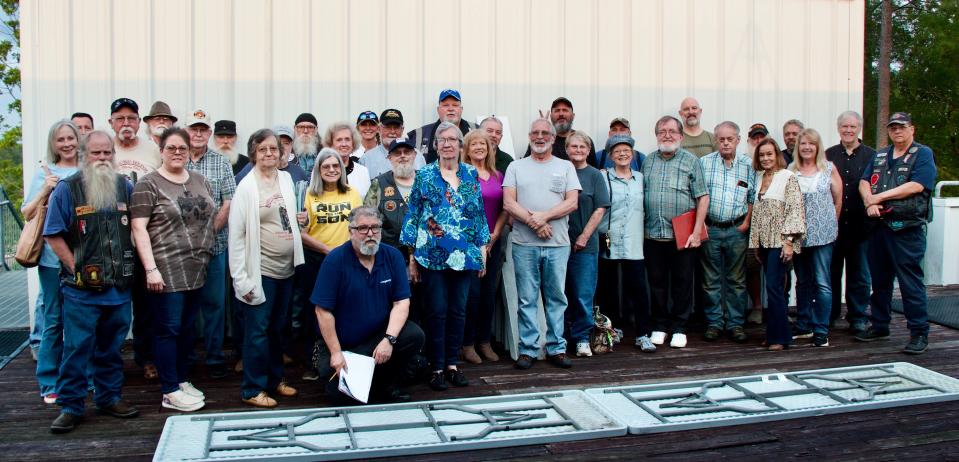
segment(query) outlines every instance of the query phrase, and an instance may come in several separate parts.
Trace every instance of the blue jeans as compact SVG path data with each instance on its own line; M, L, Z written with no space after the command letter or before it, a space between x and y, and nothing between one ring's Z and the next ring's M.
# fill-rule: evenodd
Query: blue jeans
M924 276L922 262L926 248L926 226L919 226L895 232L883 224L877 226L869 240L869 262L873 292L870 300L872 325L875 329L888 330L891 317L891 305L894 279L898 280L902 299L903 309L911 335L928 335L927 296L923 280Z
M188 359L194 348L194 321L202 302L203 288L193 290L165 293L150 293L150 301L153 323L153 344L154 360L161 385L161 392L165 394L179 390L179 383L186 382L189 364Z
M244 365L243 378L241 387L242 399L248 399L254 397L262 391L272 392L283 379L282 338L285 326L288 321L287 315L292 297L293 278L279 279L261 276L262 286L266 301L259 305L243 305L244 317L243 321L244 329L243 357Z
M466 302L470 286L478 274L474 271L458 271L450 269L440 270L431 270L420 266L419 270L424 288L426 340L426 354L434 370L440 370L448 366L457 366L459 362L459 354L462 347L466 313Z
M44 294L41 286L35 302L34 315L34 322L29 337L29 347L35 352L39 352L43 328L43 317L41 316L44 304L43 299Z
M226 251L218 255L213 255L208 264L205 284L199 291L199 309L203 319L203 331L204 345L206 353L205 364L210 365L224 364L224 357L222 349L225 332L224 326L225 320Z
M565 279L565 285L568 307L565 314L570 323L570 339L577 343L589 342L589 334L594 324L593 317L594 298L596 291L598 279L598 256L597 252L571 251L568 258Z
M121 397L121 389L124 381L121 348L130 327L132 313L130 302L117 305L90 305L65 297L63 301L63 314L64 338L63 359L57 384L59 397L57 401L63 412L83 416L85 408L84 404L88 391L87 372L92 359L95 390L94 401L97 407L102 408L115 404Z
M775 344L788 345L793 341L787 313L786 300L782 285L788 266L781 261L781 248L760 248L758 250L763 267L767 294L766 325L766 340L769 345Z
M142 367L148 364L153 364L154 360L152 348L153 343L152 334L152 312L148 299L145 271L139 258L135 258L134 267L134 281L131 288L133 319L132 339L135 363Z
M845 265L845 301L847 309L846 319L852 327L864 328L868 321L867 310L870 293L870 274L867 257L868 243L866 236L858 235L849 236L841 229L834 248L831 269L831 284L834 291L830 319L835 320L841 316L843 270Z
M748 244L748 233L742 233L734 225L727 228L709 227L709 239L701 244L702 285L705 296L704 312L708 327L713 327L721 330L744 326L744 313L748 304L746 285L745 257Z
M829 330L830 316L832 305L831 275L830 271L834 244L830 243L824 245L801 248L801 253L795 255L794 267L797 278L797 314L796 329L800 331L811 331L817 334L827 335Z
M64 333L62 306L63 299L60 290L59 268L38 266L40 286L43 297L42 304L37 304L36 319L36 324L42 326L36 373L41 396L57 392L57 383L63 352L64 343L63 339Z
M539 351L540 334L537 321L538 302L542 291L547 326L546 339L546 351L548 355L556 355L566 352L566 341L564 337L564 315L567 308L567 299L565 293L565 280L567 263L569 259L570 247L527 246L514 244L512 248L512 256L516 274L516 280L518 296L518 315L519 353L536 358Z
M470 346L478 343L482 344L490 342L493 318L495 311L499 304L500 285L504 258L505 243L503 239L498 239L489 252L486 264L487 271L483 278L474 278L470 286L469 294L466 311L466 322L464 332L463 344Z

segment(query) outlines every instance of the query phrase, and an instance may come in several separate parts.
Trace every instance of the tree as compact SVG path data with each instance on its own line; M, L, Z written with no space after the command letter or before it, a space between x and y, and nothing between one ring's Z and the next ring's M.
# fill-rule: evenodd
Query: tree
M19 2L15 0L0 0L0 9L3 13L3 20L0 24L0 94L7 94L12 100L8 106L9 110L17 115L17 122L12 127L0 114L0 184L4 189L17 210L22 202L23 196L21 128L20 116L21 112L20 88L21 84L19 64L20 58L20 39Z

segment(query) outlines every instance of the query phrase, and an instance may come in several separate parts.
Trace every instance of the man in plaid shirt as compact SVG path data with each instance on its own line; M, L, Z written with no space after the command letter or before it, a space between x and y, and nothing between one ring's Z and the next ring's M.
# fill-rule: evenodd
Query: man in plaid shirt
M675 348L686 347L685 327L693 307L695 265L698 261L698 249L701 245L700 238L709 204L709 197L701 164L696 156L680 147L683 139L682 123L673 116L664 116L657 121L655 128L658 150L648 155L642 167L644 185L645 225L644 255L647 261L653 323L651 339L654 344L664 344L667 331L673 335L669 346ZM678 250L672 226L672 219L693 209L696 210L695 228L686 243L680 243Z

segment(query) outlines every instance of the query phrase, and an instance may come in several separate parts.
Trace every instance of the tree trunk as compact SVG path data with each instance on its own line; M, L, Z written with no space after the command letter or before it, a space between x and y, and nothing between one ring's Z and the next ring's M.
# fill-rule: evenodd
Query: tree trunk
M878 67L878 86L876 132L876 140L875 145L877 149L887 145L887 137L886 126L889 116L890 80L890 56L892 45L892 0L881 0L881 14L880 45Z

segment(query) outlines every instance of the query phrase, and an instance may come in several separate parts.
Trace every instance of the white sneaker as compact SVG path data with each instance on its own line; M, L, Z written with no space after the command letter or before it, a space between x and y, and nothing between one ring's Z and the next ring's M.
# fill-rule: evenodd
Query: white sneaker
M203 392L194 387L191 382L183 382L179 384L180 391L182 391L188 395L198 398L205 401L205 396Z
M643 336L635 338L635 346L640 348L644 352L655 352L657 349L651 340L649 336Z
M588 357L592 356L592 353L589 342L579 342L576 346L576 357Z
M672 338L670 343L670 347L675 348L682 348L686 347L687 343L687 339L685 334L679 333L672 334Z
M203 399L190 395L181 390L177 390L163 395L162 403L162 407L168 408L184 412L188 412L195 411L204 407L205 403Z
M656 345L662 345L665 341L666 333L661 331L653 331L650 337L651 342Z

